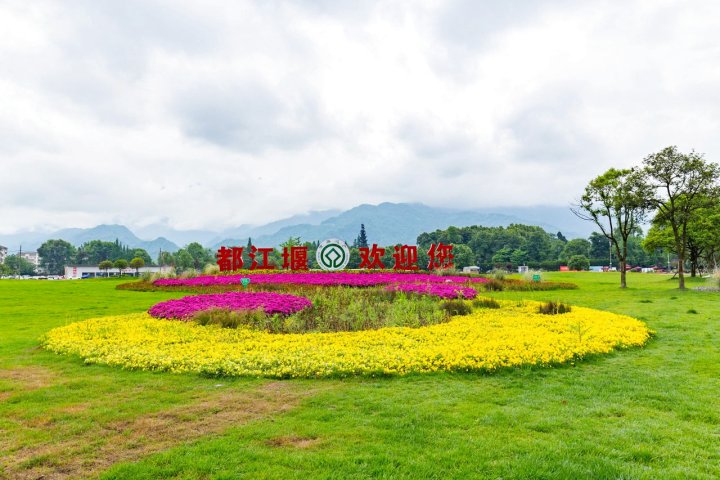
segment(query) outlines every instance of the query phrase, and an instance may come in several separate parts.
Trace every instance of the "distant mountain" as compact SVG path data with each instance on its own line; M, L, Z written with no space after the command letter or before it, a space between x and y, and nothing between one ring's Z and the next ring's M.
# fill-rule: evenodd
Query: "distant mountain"
M179 248L176 244L162 237L157 238L151 241L142 240L126 227L122 225L100 225L95 227L86 229L78 228L70 228L48 233L16 234L12 236L0 237L0 243L10 239L8 247L10 252L17 252L21 246L24 251L35 250L48 239L63 239L74 245L79 246L91 240L113 241L117 239L119 242L132 248L144 248L152 258L156 258L160 250L174 252Z
M504 207L467 210L432 207L417 203L384 203L377 205L364 204L345 211L334 210L314 211L262 225L245 225L219 232L204 230L175 230L163 223L151 225L136 229L146 238L158 237L153 240L143 240L124 225L101 225L91 228L70 228L47 233L31 232L9 235L0 235L0 244L8 247L10 253L15 253L21 245L24 251L36 250L45 240L61 238L77 246L91 240L118 241L133 248L144 248L155 259L160 250L174 252L191 242L198 242L215 250L221 246L245 245L249 236L257 246L277 246L291 237L299 237L304 241L313 241L331 238L340 238L352 243L359 233L360 224L365 224L369 242L384 245L400 243L414 244L419 234L453 226L461 227L474 225L495 226L506 226L513 223L536 225L551 233L561 232L568 238L587 238L593 230L593 223L583 221L573 215L567 207Z
M339 238L351 242L357 237L361 223L365 225L369 241L383 245L399 243L414 244L419 234L453 226L461 227L470 225L503 226L518 223L540 226L550 233L561 231L567 238L586 237L592 232L592 227L574 216L567 208L557 207L504 208L475 210L463 210L431 207L421 204L406 204L383 203L379 205L370 205L364 204L326 219L317 225L303 224L286 226L271 234L251 236L255 245L276 246L285 241L290 237L299 237L304 241L323 240L329 238ZM214 244L213 249L223 245L244 245L247 241L247 235L227 237Z

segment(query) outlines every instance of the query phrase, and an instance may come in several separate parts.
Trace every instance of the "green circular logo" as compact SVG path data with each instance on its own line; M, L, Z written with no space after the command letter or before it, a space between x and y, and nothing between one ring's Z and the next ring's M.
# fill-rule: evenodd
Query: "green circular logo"
M350 257L350 251L347 245L344 241L336 239L329 239L322 242L318 247L316 254L316 260L319 266L324 270L329 270L331 271L344 269L348 264Z

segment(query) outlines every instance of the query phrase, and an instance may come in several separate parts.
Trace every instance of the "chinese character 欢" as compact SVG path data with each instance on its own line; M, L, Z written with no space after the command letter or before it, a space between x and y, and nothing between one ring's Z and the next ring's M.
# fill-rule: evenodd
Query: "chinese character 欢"
M385 266L382 262L381 258L385 253L385 248L379 248L377 244L374 243L371 249L367 247L359 247L359 254L361 258L361 262L358 268L365 268L372 269L379 268L384 270Z

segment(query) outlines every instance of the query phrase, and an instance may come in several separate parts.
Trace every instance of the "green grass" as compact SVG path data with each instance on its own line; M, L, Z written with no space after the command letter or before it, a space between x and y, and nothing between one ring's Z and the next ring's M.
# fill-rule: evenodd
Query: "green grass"
M657 334L647 346L552 369L519 369L492 375L418 375L401 378L269 382L265 380L216 378L128 371L100 366L85 366L80 359L53 355L38 348L40 336L50 328L88 317L141 311L159 300L186 295L181 292L145 292L117 291L113 280L61 282L0 281L0 478L36 478L45 473L69 477L94 474L106 479L355 478L628 478L720 478L720 293L677 291L677 282L660 275L629 274L627 291L618 289L619 275L606 273L545 273L545 279L577 283L578 290L480 293L503 299L525 298L587 306L630 315L646 321ZM250 402L236 404L238 411L265 403L268 409L259 415L174 441L171 428L161 452L143 453L143 435L136 432L146 419L202 425L202 417L224 412L215 399L223 395L256 395ZM92 467L98 455L118 459L114 466ZM58 453L48 446L61 442L73 446L69 454ZM282 395L295 400L283 406L272 401ZM66 474L68 464L81 465ZM155 438L148 427L147 438Z

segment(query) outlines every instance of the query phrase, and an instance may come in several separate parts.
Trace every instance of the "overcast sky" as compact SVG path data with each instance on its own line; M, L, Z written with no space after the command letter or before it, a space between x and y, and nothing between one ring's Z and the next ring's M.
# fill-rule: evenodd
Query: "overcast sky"
M54 1L0 0L0 233L112 223L139 226L161 222L177 228L221 228L247 223L262 223L311 210L344 209L363 203L414 202L453 207L566 205L576 199L588 181L608 168L637 165L644 156L671 144L705 153L708 160L720 161L720 2L622 1L609 2L537 1L269 1Z

